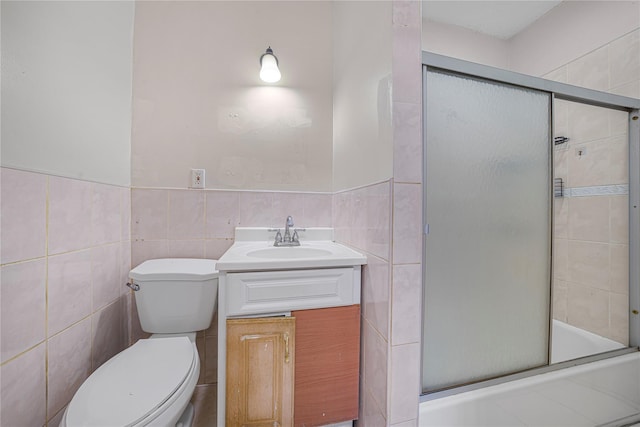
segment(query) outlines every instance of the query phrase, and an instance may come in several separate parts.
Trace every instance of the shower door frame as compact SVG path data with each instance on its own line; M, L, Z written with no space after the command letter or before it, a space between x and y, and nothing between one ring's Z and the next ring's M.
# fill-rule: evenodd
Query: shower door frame
M554 100L559 99L628 112L629 116L629 265L629 347L532 369L488 380L421 395L421 401L431 400L467 391L586 363L640 350L640 273L640 99L631 98L544 79L423 51L422 56L423 80L423 117L422 121L423 133L423 176L426 176L426 132L427 120L426 113L427 97L426 90L428 69L445 71L482 79L492 82L506 84L548 93L551 97L551 128L549 144L551 144L554 126L553 116ZM427 234L426 199L423 187L423 255L425 251ZM425 288L425 262L423 262L423 293Z

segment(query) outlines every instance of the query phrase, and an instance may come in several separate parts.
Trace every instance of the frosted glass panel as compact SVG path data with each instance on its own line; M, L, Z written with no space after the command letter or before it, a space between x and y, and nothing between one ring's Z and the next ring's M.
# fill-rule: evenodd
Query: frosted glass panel
M423 359L423 390L432 391L491 378L547 364L550 285L550 94L429 70L427 79L426 130L426 220L430 227L426 239Z

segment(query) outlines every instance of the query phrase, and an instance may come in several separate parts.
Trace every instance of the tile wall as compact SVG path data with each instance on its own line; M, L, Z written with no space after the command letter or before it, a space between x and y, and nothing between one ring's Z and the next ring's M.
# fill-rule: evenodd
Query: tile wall
M1 426L57 426L64 409L82 382L99 366L126 346L129 341L129 316L130 294L124 285L130 268L130 189L121 187L10 169L1 168L2 217L1 222L1 329L0 340Z
M317 193L271 192L133 188L131 192L131 212L132 232L131 251L132 265L135 266L148 259L169 257L218 259L233 243L235 227L257 226L278 227L282 228L288 215L292 216L297 227L331 227L332 194ZM198 333L196 344L201 358L201 376L198 384L213 384L217 382L217 317L208 330ZM136 340L146 335L140 328L133 303L132 324L132 341Z
M555 199L553 307L554 318L628 345L628 280L629 258L628 223L628 119L626 113L568 102L557 101L555 114L556 136L570 137L568 142L554 148L554 177L562 178L568 189L567 197ZM636 30L553 71L544 77L570 84L631 97L640 98L640 30Z
M415 425L417 419L420 373L421 308L422 292L421 243L419 231L422 221L420 204L421 198L421 185L414 183L406 183L389 181L335 194L333 200L333 222L336 233L336 241L348 245L367 255L367 264L363 268L362 281L361 372L359 425L369 426L402 425ZM400 419L395 424L390 421Z
M392 181L384 182L335 194L333 198L333 223L336 241L350 246L367 255L367 265L363 266L362 277L361 312L362 316L361 333L361 347L360 424L377 426L386 424L388 403L388 387L391 297L390 291L391 269L391 215Z
M402 427L418 425L418 400L421 390L422 273L422 202L423 198L422 173L422 72L421 39L422 28L421 2L409 0L393 1L393 131L394 149L393 154L392 243L391 247L392 259L390 330L389 387L387 393L389 400L387 425Z

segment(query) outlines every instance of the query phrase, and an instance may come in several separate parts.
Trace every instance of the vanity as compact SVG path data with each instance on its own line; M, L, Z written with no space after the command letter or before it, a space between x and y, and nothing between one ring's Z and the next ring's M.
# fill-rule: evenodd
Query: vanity
M230 427L244 425L301 426L350 426L358 416L359 394L361 266L367 262L365 256L333 241L333 228L311 228L296 231L294 238L300 242L294 246L288 229L283 243L281 230L262 228L236 228L234 245L218 260L219 281L218 368L218 425ZM274 246L279 236L281 246Z

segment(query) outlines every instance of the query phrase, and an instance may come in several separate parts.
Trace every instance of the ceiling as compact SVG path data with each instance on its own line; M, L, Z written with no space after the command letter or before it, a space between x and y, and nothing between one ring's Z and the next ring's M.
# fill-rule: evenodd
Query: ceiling
M442 23L454 25L466 28L495 37L506 40L523 30L550 10L560 4L561 1L538 0L534 1L527 0L517 1L487 1L481 0L469 1L447 0L422 0L422 12L423 18Z

